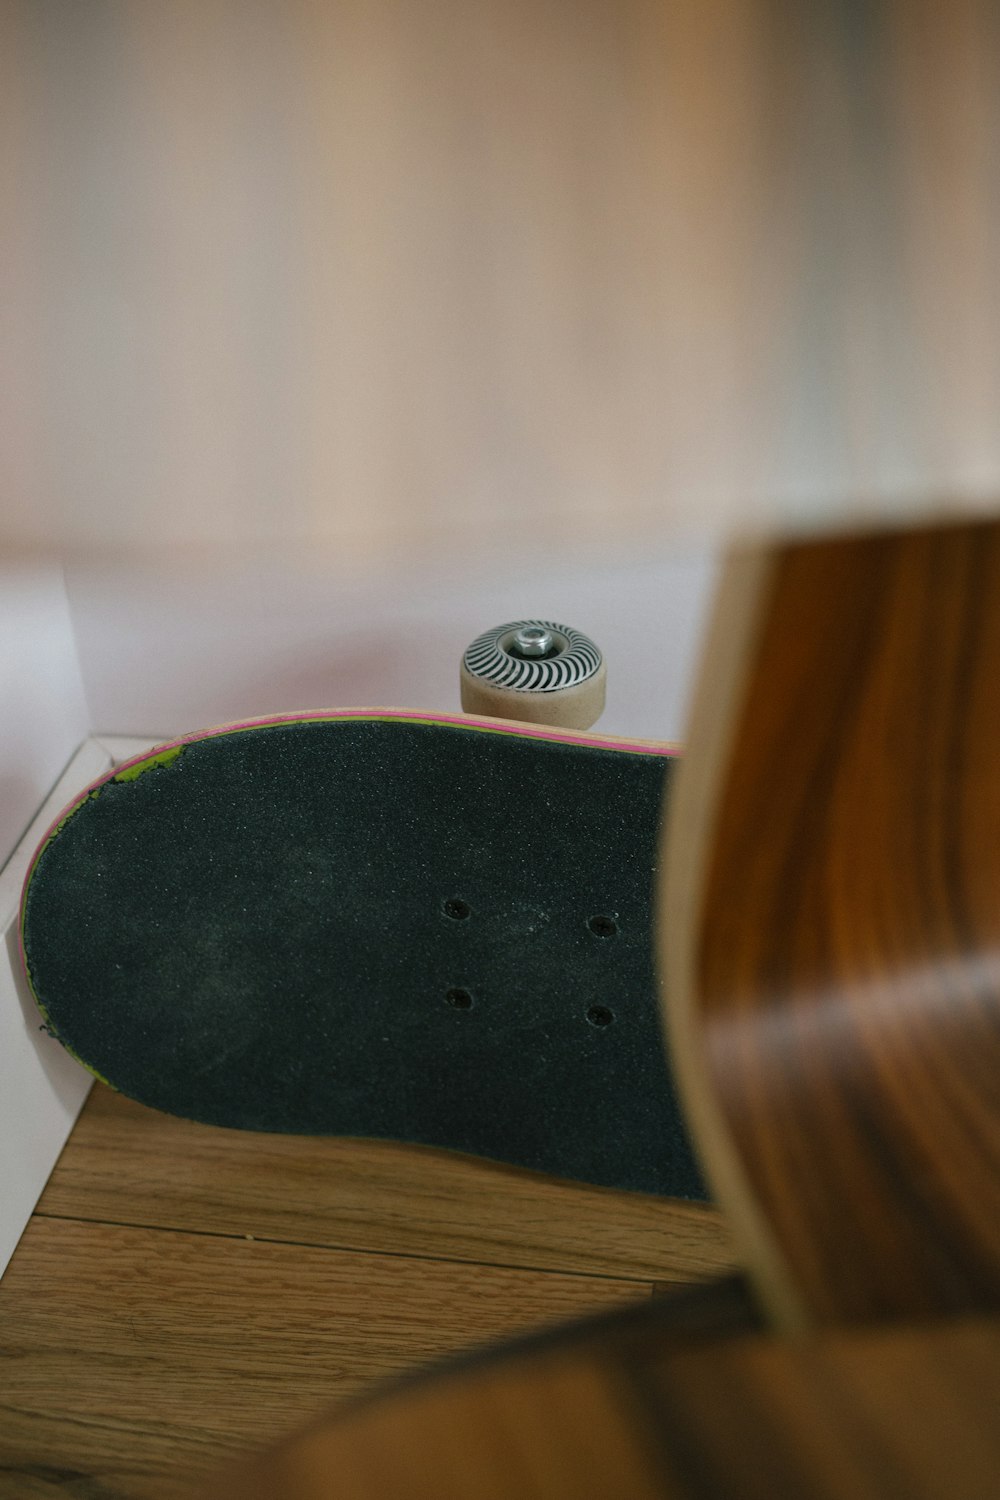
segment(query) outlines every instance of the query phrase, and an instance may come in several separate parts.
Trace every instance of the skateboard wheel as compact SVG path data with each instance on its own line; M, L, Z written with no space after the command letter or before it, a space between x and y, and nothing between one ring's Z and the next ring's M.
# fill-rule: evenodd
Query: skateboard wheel
M589 728L599 718L605 703L606 669L601 651L589 637L571 627L547 621L525 620L499 625L476 638L464 653L461 668L461 702L465 712L577 729Z

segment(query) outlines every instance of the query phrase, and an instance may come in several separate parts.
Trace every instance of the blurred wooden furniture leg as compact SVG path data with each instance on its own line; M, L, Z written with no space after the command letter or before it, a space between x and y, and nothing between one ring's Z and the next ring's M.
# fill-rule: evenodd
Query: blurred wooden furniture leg
M671 1297L669 1307L648 1307L418 1380L328 1417L204 1491L204 1500L486 1500L769 1500L778 1495L840 1500L993 1500L1000 1468L1000 1430L995 1399L1000 1383L1000 1319L943 1320L919 1326L825 1331L819 1338L787 1341L748 1332L744 1291L733 1285Z
M721 594L670 822L667 878L660 909L665 1015L684 1099L705 1170L770 1309L782 1326L999 1309L1000 1300L1000 522L801 543L735 559Z
M619 1497L642 1500L663 1494L655 1449L650 1447L647 1418L635 1398L632 1376L666 1350L681 1350L755 1331L761 1324L750 1289L742 1278L736 1277L683 1291L641 1307L563 1327L407 1379L326 1416L266 1454L231 1472L205 1490L205 1500L425 1500L576 1499Z

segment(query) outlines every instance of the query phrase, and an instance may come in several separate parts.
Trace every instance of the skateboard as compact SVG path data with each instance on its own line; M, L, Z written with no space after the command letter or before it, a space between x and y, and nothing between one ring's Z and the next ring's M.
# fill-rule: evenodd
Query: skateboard
M482 717L361 709L273 716L192 734L114 769L73 801L43 840L24 885L20 930L24 967L46 1028L101 1081L149 1106L208 1124L254 1130L397 1139L458 1150L592 1183L695 1199L705 1197L667 1065L658 1014L651 932L657 835L674 764L674 748Z

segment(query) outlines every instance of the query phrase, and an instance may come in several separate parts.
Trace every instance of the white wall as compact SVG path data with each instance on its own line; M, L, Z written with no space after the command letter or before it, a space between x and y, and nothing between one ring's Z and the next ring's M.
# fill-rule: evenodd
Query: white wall
M60 806L102 770L109 757L91 744L74 754L89 732L89 721L61 569L52 566L0 570L0 1071L0 1273L13 1250L90 1087L91 1077L55 1042L40 1032L40 1020L21 970L17 937L17 915L21 885L34 847ZM47 809L39 811L67 763L71 763Z
M61 567L51 565L0 569L0 861L2 865L81 741L89 734L89 717Z
M456 710L460 653L479 632L507 620L534 615L571 624L594 636L607 655L609 675L608 707L599 727L609 733L668 739L681 737L690 675L715 569L711 555L691 552L646 560L623 556L587 568L511 567L462 573L421 569L388 577L357 574L334 583L321 573L268 568L220 574L69 569L68 586L84 679L97 732L166 736L239 717L307 707L381 705Z

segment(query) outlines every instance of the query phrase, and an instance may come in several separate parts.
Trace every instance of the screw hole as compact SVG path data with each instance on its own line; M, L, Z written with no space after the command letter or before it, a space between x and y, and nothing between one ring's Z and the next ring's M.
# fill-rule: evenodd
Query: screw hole
M451 898L444 901L443 906L443 911L446 916L454 920L465 920L471 915L471 909L467 903L458 898Z
M445 998L448 1004L454 1008L464 1010L472 1008L473 1004L473 996L468 990L460 987L452 987L446 993Z
M606 1027L614 1021L614 1013L606 1007L596 1005L589 1008L587 1015L588 1022L595 1027Z
M594 934L600 937L609 937L618 933L617 922L610 915L595 915L589 919L589 928Z

